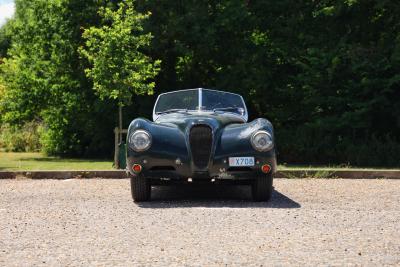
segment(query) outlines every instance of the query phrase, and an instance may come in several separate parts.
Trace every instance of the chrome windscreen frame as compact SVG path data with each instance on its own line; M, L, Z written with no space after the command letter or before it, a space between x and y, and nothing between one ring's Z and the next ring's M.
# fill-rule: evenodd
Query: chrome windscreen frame
M172 91L160 94L157 98L157 99L153 108L153 113L152 118L153 116L153 121L157 121L157 120L161 115L157 114L155 110L158 102L160 98L164 95L178 92L183 91L197 90L199 95L199 104L198 102L199 109L194 111L190 110L189 112L193 113L200 112L198 113L207 112L211 112L206 110L201 110L202 104L202 100L203 90L212 91L230 94L234 95L239 96L243 104L244 110L244 114L242 115L239 114L234 112L224 111L222 112L230 115L239 117L241 119L245 122L249 121L248 120L248 114L247 107L243 98L241 95L229 92L216 90L200 88L196 88L194 89L189 89Z

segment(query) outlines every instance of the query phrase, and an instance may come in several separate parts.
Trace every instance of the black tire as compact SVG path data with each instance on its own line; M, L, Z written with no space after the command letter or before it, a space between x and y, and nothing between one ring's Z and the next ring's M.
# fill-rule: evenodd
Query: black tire
M140 176L134 176L136 177L131 177L130 181L131 183L131 191L132 197L134 202L141 202L150 200L151 196L151 185L149 180L144 177Z
M269 201L271 198L273 190L273 176L274 175L270 174L269 175L256 178L254 180L252 183L252 196L254 201L259 201L257 202L265 201Z

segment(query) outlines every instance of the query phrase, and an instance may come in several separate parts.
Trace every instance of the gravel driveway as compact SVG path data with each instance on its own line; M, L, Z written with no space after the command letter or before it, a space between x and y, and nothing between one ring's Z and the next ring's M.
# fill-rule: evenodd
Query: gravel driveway
M207 266L336 265L362 265L367 266L400 265L400 180L372 180L276 179L273 200L269 204L250 202L250 188L243 186L179 186L154 188L154 201L139 205L132 203L128 180L52 180L0 180L0 266L98 266L111 265L126 266L130 265L149 266Z

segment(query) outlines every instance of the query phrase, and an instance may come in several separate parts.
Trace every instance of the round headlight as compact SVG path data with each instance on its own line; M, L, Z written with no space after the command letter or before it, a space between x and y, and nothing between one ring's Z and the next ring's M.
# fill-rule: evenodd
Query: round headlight
M152 143L151 136L147 131L141 130L137 130L131 135L129 140L130 146L131 148L137 152L141 152L149 149Z
M251 143L254 149L258 151L263 152L270 150L273 146L273 142L272 137L268 132L264 131L258 131L253 135L251 139Z

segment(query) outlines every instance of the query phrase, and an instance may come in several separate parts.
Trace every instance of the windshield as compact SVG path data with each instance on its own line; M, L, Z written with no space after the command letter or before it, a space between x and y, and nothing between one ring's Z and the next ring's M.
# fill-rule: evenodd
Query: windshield
M178 109L187 110L194 110L198 109L199 97L198 90L195 89L191 90L178 91L160 95L155 108L155 113L160 113L165 112L171 110L180 110Z
M214 111L219 110L223 110L243 115L245 108L243 101L241 96L234 94L226 92L203 89L201 91L202 100L201 105L202 105L201 109L204 110Z
M241 96L237 94L226 92L199 88L201 89L192 89L177 91L161 94L158 99L154 108L154 115L153 113L154 121L160 114L179 112L197 112L202 111L220 113L227 112L237 114L247 120L247 112L245 104Z

